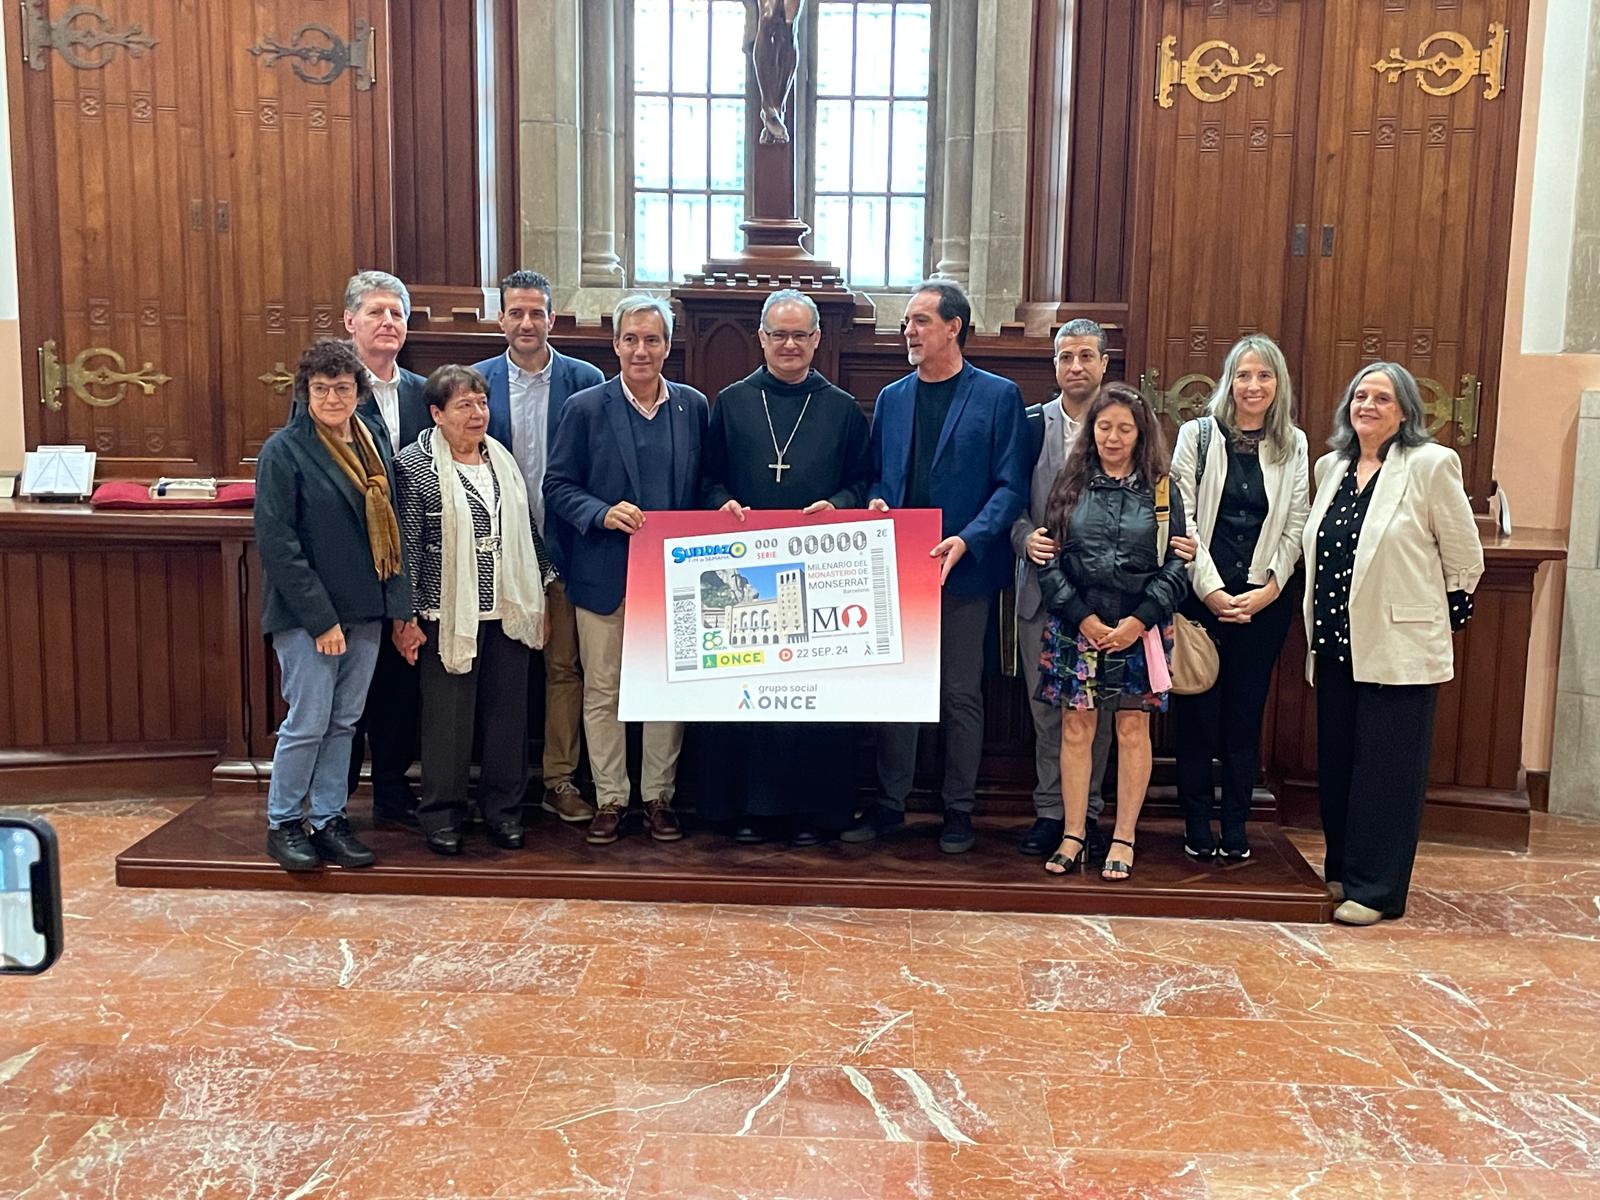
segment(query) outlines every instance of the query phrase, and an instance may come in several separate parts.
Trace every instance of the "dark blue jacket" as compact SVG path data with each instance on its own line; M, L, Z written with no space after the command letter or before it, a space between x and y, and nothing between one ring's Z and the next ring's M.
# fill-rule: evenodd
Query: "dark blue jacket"
M942 537L961 535L968 550L946 580L945 591L958 595L988 595L1008 585L1013 573L1010 525L1027 506L1032 459L1029 455L1031 444L1021 393L1015 383L964 362L956 391L938 441L929 481L930 502L942 511ZM871 446L875 480L867 498L882 498L891 508L904 507L910 472L917 380L914 372L885 387L878 396L873 415Z
M551 445L562 412L569 398L577 392L602 384L605 378L600 369L585 361L562 355L551 346L551 372L545 446ZM502 353L473 365L489 385L489 435L516 454L518 449L513 440L509 393L508 361Z
M386 618L410 619L413 604L406 571L380 582L373 564L365 514L365 499L323 446L304 404L298 404L287 425L270 436L262 446L256 465L255 542L265 575L262 628L267 635L299 627L316 637L338 624ZM394 497L394 466L381 418L362 410L355 417L365 423L384 462Z
M626 397L618 377L569 397L552 442L544 484L547 542L554 544L571 602L592 612L609 616L622 602L625 591L629 536L603 527L607 511L619 501L640 502L640 474ZM689 386L668 382L667 412L655 418L672 420L674 447L671 509L686 510L700 507L700 460L709 414L706 396Z

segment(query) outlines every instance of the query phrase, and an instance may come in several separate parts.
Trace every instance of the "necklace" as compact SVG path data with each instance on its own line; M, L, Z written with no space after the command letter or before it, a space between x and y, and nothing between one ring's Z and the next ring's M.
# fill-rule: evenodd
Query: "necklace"
M775 481L781 483L783 471L792 468L784 460L787 453L809 408L809 401L814 393L808 393L800 414L788 438L780 450L777 440L766 393L763 389L761 393L763 405L776 458L775 462L767 466L774 471Z

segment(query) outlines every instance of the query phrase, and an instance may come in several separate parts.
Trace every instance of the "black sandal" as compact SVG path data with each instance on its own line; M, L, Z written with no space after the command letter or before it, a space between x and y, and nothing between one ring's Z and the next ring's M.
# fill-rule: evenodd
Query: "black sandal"
M1103 880L1110 882L1121 882L1131 877L1134 864L1130 861L1111 858L1109 852L1106 861L1102 869L1101 876ZM1135 843L1121 838L1112 837L1109 842L1126 846L1131 850L1135 849Z
M1077 842L1079 846L1078 852L1069 859L1059 848L1047 860L1045 864L1046 872L1053 875L1064 876L1074 873L1082 863L1086 844L1084 836L1070 835L1063 835L1061 845L1069 841Z

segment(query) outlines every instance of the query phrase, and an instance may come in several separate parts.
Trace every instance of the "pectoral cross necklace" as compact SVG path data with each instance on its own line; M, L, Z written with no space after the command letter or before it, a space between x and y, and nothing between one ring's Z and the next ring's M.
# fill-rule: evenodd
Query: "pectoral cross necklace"
M792 469L792 465L785 462L785 457L809 408L809 402L813 393L808 393L800 414L788 438L780 449L776 436L766 392L762 389L761 396L776 459L774 463L768 464L768 468L773 470L776 482L781 483L784 470Z

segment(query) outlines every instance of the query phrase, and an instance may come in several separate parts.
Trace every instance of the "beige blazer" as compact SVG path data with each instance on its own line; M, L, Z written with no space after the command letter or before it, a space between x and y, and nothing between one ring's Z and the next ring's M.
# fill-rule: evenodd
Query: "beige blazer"
M1208 552L1227 475L1229 461L1224 433L1213 417L1205 416L1181 425L1172 460L1172 475L1179 488L1198 548L1189 569L1194 594L1201 599L1223 586L1222 577ZM1247 574L1248 583L1262 587L1271 576L1285 589L1301 556L1301 541L1308 510L1309 481L1307 440L1302 430L1292 428L1292 451L1286 460L1272 461L1263 455L1260 465L1269 506ZM1196 495L1201 423L1210 421L1212 428L1205 469Z
M1372 485L1375 489L1360 531L1350 590L1349 611L1353 675L1356 681L1395 685L1438 684L1453 678L1453 651L1446 593L1453 590L1473 591L1484 570L1482 547L1455 452L1434 442L1408 449L1394 446ZM1308 641L1306 679L1314 684L1313 613L1317 565L1316 536L1351 462L1341 454L1329 452L1315 464L1316 493L1304 531L1303 548L1308 574L1303 613Z

